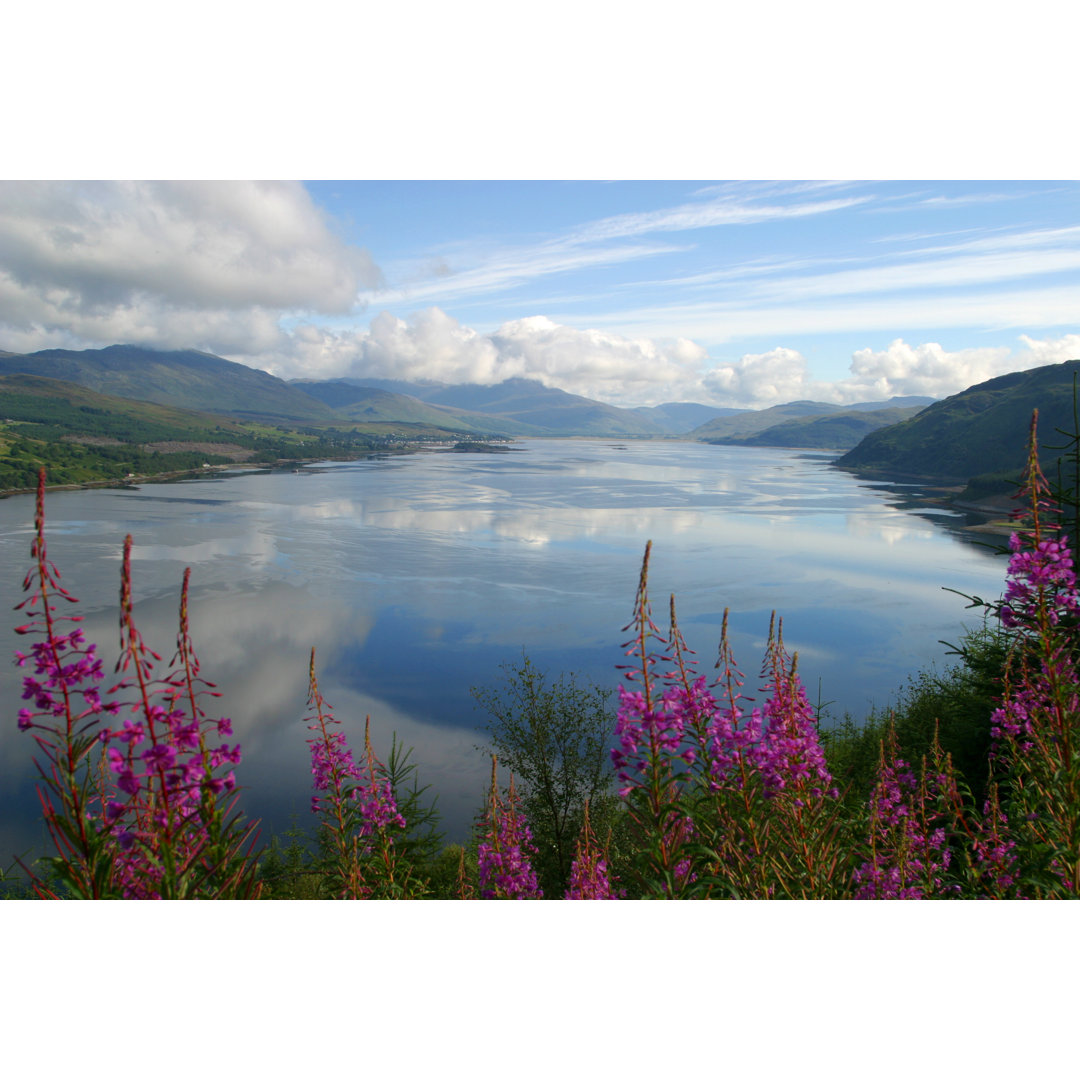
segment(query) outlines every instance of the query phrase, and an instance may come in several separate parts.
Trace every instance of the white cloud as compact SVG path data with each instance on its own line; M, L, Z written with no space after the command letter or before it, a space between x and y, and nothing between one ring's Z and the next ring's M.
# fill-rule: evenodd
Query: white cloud
M897 396L922 396L943 398L1000 375L1080 358L1080 335L1072 334L1043 342L1023 335L1019 339L1024 348L992 347L948 351L935 341L914 345L897 338L885 350L862 349L853 353L849 377L830 382L812 379L807 360L794 349L778 347L766 353L745 355L733 363L721 364L704 373L700 383L706 393L697 397L718 404L756 408L801 399L843 404L888 399Z
M690 203L654 211L617 215L590 223L571 237L576 242L581 242L660 232L680 231L736 224L745 224L801 217L832 212L868 202L870 196L862 196L789 205L756 203L742 194L725 196L701 203Z
M280 377L368 377L491 385L515 377L528 377L570 392L606 400L652 403L677 399L690 387L696 387L708 355L703 347L685 338L662 342L646 338L629 338L607 331L574 329L541 316L507 322L488 335L464 326L439 308L428 308L403 320L383 311L373 319L368 333L345 331L336 333L309 325L298 326L288 339L282 338L278 350L259 359Z
M490 337L501 354L518 362L529 376L564 389L574 386L574 392L589 396L610 396L613 386L625 399L634 400L644 395L651 397L663 388L680 387L695 378L707 354L702 347L686 339L663 343L644 338L631 338L596 330L579 330L556 324L543 316L505 323Z
M807 397L809 384L807 361L801 354L791 348L777 347L765 353L744 355L738 362L715 366L703 376L703 384L710 400L736 406L765 407Z
M0 322L8 328L7 348L73 338L96 343L132 342L175 346L182 332L184 345L247 339L247 353L267 344L283 311L346 313L355 307L359 290L377 285L381 275L368 254L339 240L302 185L290 182L11 182L0 184Z
M897 338L886 350L862 349L854 354L851 365L852 377L835 385L848 401L884 399L899 395L919 395L945 397L977 384L1010 372L1025 370L1080 357L1080 335L1073 334L1051 341L1036 341L1023 335L1020 339L1026 348L1013 350L1006 347L965 349L950 352L933 342L912 346Z

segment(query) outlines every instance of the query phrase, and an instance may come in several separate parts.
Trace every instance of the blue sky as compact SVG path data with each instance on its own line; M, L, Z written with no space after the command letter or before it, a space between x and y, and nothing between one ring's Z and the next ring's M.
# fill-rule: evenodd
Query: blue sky
M1080 183L1060 181L828 182L592 181L237 182L180 180L157 182L7 182L0 184L0 348L97 347L117 342L201 349L287 377L374 377L488 383L520 375L617 405L682 400L756 408L798 398L846 402L913 394L941 397L1003 372L1080 357Z

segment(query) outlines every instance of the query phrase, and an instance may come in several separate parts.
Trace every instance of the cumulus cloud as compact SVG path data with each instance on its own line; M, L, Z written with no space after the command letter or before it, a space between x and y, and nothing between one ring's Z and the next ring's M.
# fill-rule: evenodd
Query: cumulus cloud
M801 354L791 348L779 347L765 353L745 355L736 362L717 366L704 375L702 382L710 401L721 402L726 405L748 407L765 407L807 397L809 385L807 362Z
M1019 337L1024 347L1015 351L1007 347L977 348L949 351L933 342L912 346L900 339L893 341L886 350L862 349L854 354L851 365L852 377L836 385L848 401L856 395L863 401L902 395L919 395L944 397L1003 374L1080 358L1080 335L1070 334L1054 340L1038 341L1026 336Z
M666 344L643 338L630 338L596 330L579 330L557 324L544 317L534 317L504 324L491 338L502 356L520 366L523 372L546 383L563 387L570 383L584 396L605 397L616 387L623 398L633 400L665 393L695 380L707 356L703 347L683 338Z
M779 347L762 354L747 354L734 363L721 364L703 374L701 385L710 403L755 408L801 399L841 404L889 399L898 396L920 396L943 398L1003 374L1080 358L1080 335L1072 334L1044 342L1021 335L1022 348L995 347L948 350L933 342L913 345L897 338L885 350L862 349L853 353L849 377L830 382L813 379L806 359L794 349Z
M277 335L276 324L283 311L344 314L356 307L358 291L378 285L381 274L368 253L341 241L301 184L289 182L6 182L0 187L0 322L6 326L8 348L78 340L106 344L121 341L169 346L184 345L246 339L250 350L265 346Z
M296 327L278 351L265 354L259 363L281 377L363 377L491 385L515 377L525 377L581 395L606 400L650 404L679 399L692 390L700 395L700 376L708 354L703 347L684 338L661 342L646 338L630 338L606 331L575 329L538 316L508 322L486 335L463 325L440 308L428 308L403 320L383 311L372 320L369 330L335 332L308 324Z

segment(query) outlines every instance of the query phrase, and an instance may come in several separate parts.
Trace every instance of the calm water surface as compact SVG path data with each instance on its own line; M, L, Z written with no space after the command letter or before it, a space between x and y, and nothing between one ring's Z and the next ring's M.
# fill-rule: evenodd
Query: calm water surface
M519 662L523 648L538 666L614 686L646 540L654 541L650 576L654 609L662 624L673 591L686 640L711 670L723 609L730 607L735 653L752 690L772 610L777 610L811 698L828 702L833 717L886 705L910 672L947 659L938 639L955 641L973 618L944 586L994 599L1001 593L1005 561L977 544L964 516L918 504L917 490L862 481L828 466L829 454L669 442L524 441L508 454L426 453L283 472L230 474L188 482L48 495L48 547L109 665L115 660L120 555L125 533L133 534L136 620L151 647L171 656L182 569L192 566L191 631L206 674L224 691L220 714L231 716L245 755L238 772L248 810L280 833L294 815L307 826L310 776L304 725L308 653L316 646L321 687L355 746L362 746L364 716L370 713L376 749L385 756L392 732L414 749L422 780L436 790L450 839L461 839L481 799L489 766L474 748L482 721L468 689L499 681L499 665ZM39 845L31 738L15 730L22 675L6 662L0 669L0 692L8 705L0 730L0 860ZM20 496L0 501L0 602L10 612L29 561L34 501ZM2 629L7 657L16 646L14 612Z

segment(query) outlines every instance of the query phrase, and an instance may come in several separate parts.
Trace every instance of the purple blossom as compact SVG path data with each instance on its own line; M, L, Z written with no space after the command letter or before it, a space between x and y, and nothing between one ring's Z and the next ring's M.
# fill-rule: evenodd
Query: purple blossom
M337 732L320 739L309 739L311 758L311 771L314 778L314 786L317 791L326 791L343 785L348 779L361 780L364 775L355 762L344 733Z
M1009 544L1013 553L1009 561L1005 598L999 614L1003 626L1010 628L1032 624L1043 611L1051 625L1057 625L1063 616L1080 614L1073 563L1067 541L1063 534L1056 540L1037 540L1031 548L1024 548L1024 538L1013 532Z
M177 749L168 743L161 743L146 750L142 753L142 758L148 770L167 772L175 768L177 761Z
M492 785L488 807L482 824L483 836L478 847L478 866L481 896L485 899L539 899L543 896L530 860L536 854L531 831L520 810L512 778L505 802L500 795L495 780L495 763L493 758Z
M876 784L871 799L871 857L857 868L853 877L856 899L919 899L943 895L956 890L944 883L943 875L952 861L946 834L933 808L936 798L951 790L950 778L944 774L929 773L921 786L909 765L897 755L895 743L890 736L888 754L883 750Z
M182 875L208 843L207 822L200 814L200 800L210 778L209 751L203 747L203 725L212 726L198 706L198 664L188 638L186 615L188 573L181 594L181 630L176 660L164 676L155 675L153 664L161 658L145 645L134 624L131 594L131 537L125 539L121 580L121 658L116 668L125 674L104 700L100 684L104 677L102 663L79 625L62 634L60 624L82 617L57 614L57 597L74 604L77 600L59 584L59 571L47 560L44 531L44 470L39 475L35 536L31 552L36 564L23 581L28 597L19 605L32 619L16 631L43 637L14 656L19 668L33 662L34 672L24 678L23 695L34 707L19 710L19 730L39 729L35 737L45 757L43 799L47 824L76 890L88 896L151 897L177 883L163 883L161 851L171 849L173 875ZM89 734L113 777L89 802L77 768L95 769L83 739ZM112 863L111 879L89 870L87 826L106 842L105 853ZM124 708L133 714L118 732L98 725L101 714L116 715ZM231 764L240 758L236 747L226 749ZM135 759L135 748L149 739L150 745Z
M618 898L611 884L605 854L596 842L589 820L589 805L586 801L582 831L578 840L565 900L609 900Z

